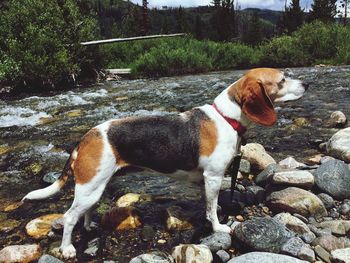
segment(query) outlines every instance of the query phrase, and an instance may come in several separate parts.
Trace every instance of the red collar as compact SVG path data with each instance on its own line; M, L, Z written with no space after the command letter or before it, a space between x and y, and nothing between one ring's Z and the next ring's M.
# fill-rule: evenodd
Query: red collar
M235 131L237 131L238 135L242 137L245 132L246 132L246 128L238 121L234 119L224 116L217 107L215 103L212 104L212 105L215 110L224 118Z

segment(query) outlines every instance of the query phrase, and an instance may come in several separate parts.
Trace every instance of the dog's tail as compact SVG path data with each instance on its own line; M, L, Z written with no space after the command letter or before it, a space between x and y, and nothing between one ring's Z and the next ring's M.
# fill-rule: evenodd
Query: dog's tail
M26 200L38 200L47 198L52 196L56 194L63 188L67 181L69 177L73 175L72 165L75 159L76 155L76 149L75 149L70 156L66 163L60 176L54 183L47 187L30 192L24 197L23 197L21 202L23 202Z

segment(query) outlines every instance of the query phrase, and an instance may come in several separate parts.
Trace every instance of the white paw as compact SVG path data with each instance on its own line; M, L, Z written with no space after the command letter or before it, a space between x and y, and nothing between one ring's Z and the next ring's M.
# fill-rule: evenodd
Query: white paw
M68 259L76 257L76 250L72 244L69 244L71 245L65 247L61 247L60 250L64 259Z
M90 224L86 225L84 223L84 227L86 231L90 231L98 228L98 224L94 222L90 222Z
M215 226L213 226L213 231L216 232L220 232L231 233L232 231L231 227L223 224L219 224Z

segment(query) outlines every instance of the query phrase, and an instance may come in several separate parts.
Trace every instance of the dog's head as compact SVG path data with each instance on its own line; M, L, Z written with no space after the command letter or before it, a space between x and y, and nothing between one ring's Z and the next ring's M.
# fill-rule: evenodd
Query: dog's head
M252 121L261 125L270 126L274 124L277 120L277 116L273 104L275 102L287 101L299 99L307 89L308 85L299 80L287 78L282 71L270 68L257 68L249 71L238 81L235 83L232 95L241 106L243 113Z

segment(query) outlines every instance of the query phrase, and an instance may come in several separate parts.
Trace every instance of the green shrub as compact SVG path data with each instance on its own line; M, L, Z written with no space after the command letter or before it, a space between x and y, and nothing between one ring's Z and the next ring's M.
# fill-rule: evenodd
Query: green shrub
M92 39L96 25L94 19L82 17L74 0L43 1L37 0L22 0L24 1L8 0L5 7L1 12L0 29L0 46L2 51L0 55L0 59L3 65L0 68L0 72L1 80L9 81L16 84L39 85L43 85L47 84L52 85L69 77L70 75L79 73L82 65L92 64L94 60L93 56L87 57L85 50L79 43L83 40Z
M261 58L261 62L260 60L261 65L275 67L292 67L299 66L308 65L310 60L309 55L301 50L300 44L297 38L289 36L282 36L280 37L276 37L260 46Z

